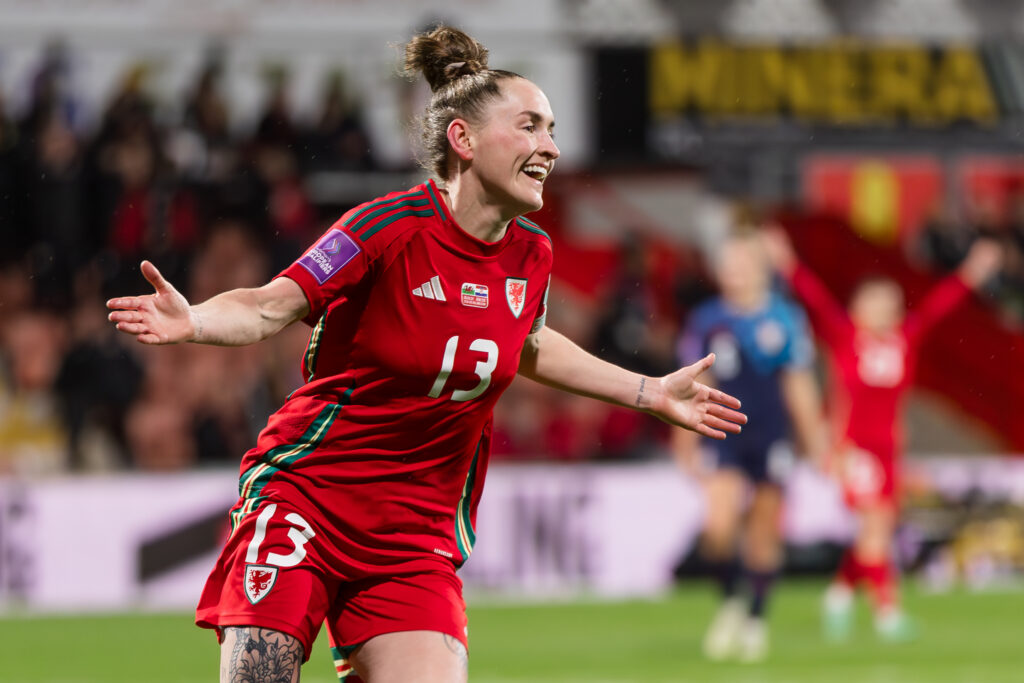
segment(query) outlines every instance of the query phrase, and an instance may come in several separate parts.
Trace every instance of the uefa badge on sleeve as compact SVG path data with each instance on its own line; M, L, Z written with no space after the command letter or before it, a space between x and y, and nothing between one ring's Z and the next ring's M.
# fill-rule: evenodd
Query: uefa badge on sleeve
M506 278L505 289L507 302L511 311L516 318L519 318L524 309L526 294L527 280L524 278L510 278Z
M278 567L262 565L247 564L245 567L245 579L244 583L246 596L253 605L262 600L268 594L275 584L278 573Z

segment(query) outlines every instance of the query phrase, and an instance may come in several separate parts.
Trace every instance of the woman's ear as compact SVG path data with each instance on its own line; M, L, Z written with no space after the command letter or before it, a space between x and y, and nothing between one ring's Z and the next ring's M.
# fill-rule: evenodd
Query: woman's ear
M448 125L447 132L447 138L452 149L459 158L464 161L469 161L473 159L472 136L470 132L468 123L462 119L456 118Z

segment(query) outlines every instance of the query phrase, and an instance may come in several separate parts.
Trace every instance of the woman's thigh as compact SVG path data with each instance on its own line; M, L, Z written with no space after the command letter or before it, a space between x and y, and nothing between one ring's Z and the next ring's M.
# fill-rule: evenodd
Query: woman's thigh
M223 637L220 662L220 682L225 683L237 681L271 681L283 683L295 683L299 681L300 669L304 659L304 649L302 643L293 636L271 629L249 626L229 626L222 629Z
M468 654L462 642L451 635L434 631L405 631L375 636L353 651L350 660L354 670L365 683L462 683L468 680Z

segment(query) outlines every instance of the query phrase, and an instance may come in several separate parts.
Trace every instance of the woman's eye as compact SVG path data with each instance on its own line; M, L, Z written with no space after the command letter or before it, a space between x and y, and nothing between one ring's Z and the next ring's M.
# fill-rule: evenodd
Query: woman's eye
M536 126L533 124L529 124L524 127L524 131L525 130L529 132L532 133L536 131Z

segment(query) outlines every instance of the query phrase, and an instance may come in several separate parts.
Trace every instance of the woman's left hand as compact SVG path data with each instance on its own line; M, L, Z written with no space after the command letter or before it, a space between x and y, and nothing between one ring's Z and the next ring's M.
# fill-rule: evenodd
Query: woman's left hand
M714 364L714 354L710 354L697 362L651 382L657 385L649 388L642 385L637 396L637 407L671 424L677 425L714 439L725 439L728 433L739 433L742 425L747 423L747 416L737 410L742 406L737 398L699 382L695 379Z

